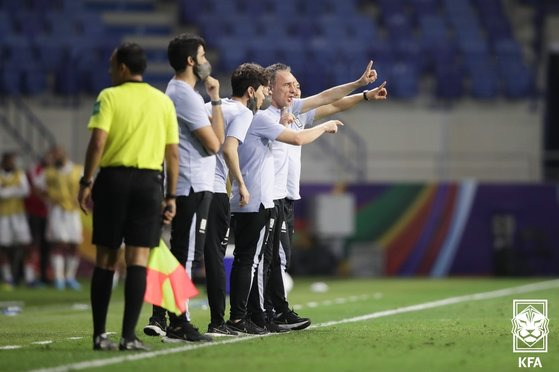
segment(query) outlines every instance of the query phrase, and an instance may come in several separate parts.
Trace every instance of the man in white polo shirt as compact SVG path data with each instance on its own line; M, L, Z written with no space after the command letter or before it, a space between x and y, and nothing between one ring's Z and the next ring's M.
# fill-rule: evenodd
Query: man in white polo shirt
M264 298L265 278L271 259L271 251L268 240L274 225L274 156L271 149L272 141L276 140L284 143L300 145L312 142L325 133L336 133L340 121L332 120L312 128L299 131L295 131L280 124L282 108L288 107L292 104L297 112L303 112L335 101L343 97L358 87L370 83L374 72L370 64L362 77L357 81L332 88L308 99L294 101L296 92L295 79L286 65L276 64L270 70L270 86L272 90L272 105L266 110L256 114L244 142L239 148L239 156L242 173L251 196L249 203L245 207L240 206L236 190L239 186L233 183L233 197L231 201L231 209L234 217L235 247L235 258L231 275L231 309L230 320L226 323L230 328L237 329L251 323L265 332L267 320L264 311ZM293 321L296 314L288 309L281 309L286 317ZM249 307L248 300L249 293L251 298ZM253 284L253 274L257 282Z
M169 62L175 71L175 75L168 84L166 92L175 105L179 127L179 174L177 186L177 195L167 195L166 198L176 198L176 215L172 222L171 237L171 251L178 261L185 266L187 272L191 277L193 261L199 262L202 255L205 242L207 219L213 192L216 162L215 156L224 140L223 120L219 92L219 82L211 76L211 66L205 56L205 41L197 35L182 34L172 39L168 47ZM199 333L197 329L191 325L188 313L177 316L169 312L170 324L166 327L165 310L154 305L152 316L144 331L148 335L166 335L165 341L210 341L211 337ZM211 121L207 114L203 98L194 88L198 81L202 81L211 100L212 110Z
M386 82L383 82L379 87L345 97L340 100L328 105L303 113L296 117L292 115L289 119L292 130L301 130L311 126L314 122L326 117L352 108L361 102L381 100L385 100L387 96ZM286 220L289 245L291 246L294 230L294 209L293 205L294 201L301 199L300 193L301 159L301 146L288 145L288 166L287 189L287 194L285 202L285 216ZM297 81L297 92L296 97L300 99L301 95L300 85Z
M288 153L288 164L287 185L282 185L276 181L275 193L276 197L286 195L282 200L275 200L278 209L277 213L276 226L274 230L274 253L278 253L273 257L281 268L281 273L286 273L289 266L294 228L294 201L301 198L299 193L301 166L301 146L287 145ZM291 129L298 131L310 127L313 123L326 117L352 108L361 102L387 99L386 81L378 87L345 97L331 104L319 107L296 116L289 114L288 120ZM272 288L277 281L267 286L267 292L265 296L265 307L269 317L274 317L274 302L282 304L287 303L285 287ZM302 97L299 83L297 81L297 98ZM273 150L282 145L275 141ZM277 264L274 268L278 268Z
M268 88L268 79L263 67L253 63L244 63L236 68L231 77L232 97L223 100L222 109L225 126L225 142L222 148L216 156L216 165L213 197L208 218L206 242L204 252L208 298L211 316L207 334L214 336L233 336L239 334L227 326L224 321L226 294L226 283L224 261L224 257L228 242L230 222L230 209L229 198L226 188L226 182L228 175L238 184L239 206L247 205L250 195L246 187L239 165L238 148L244 141L255 112L262 104L265 99ZM211 115L212 106L208 102L206 108Z

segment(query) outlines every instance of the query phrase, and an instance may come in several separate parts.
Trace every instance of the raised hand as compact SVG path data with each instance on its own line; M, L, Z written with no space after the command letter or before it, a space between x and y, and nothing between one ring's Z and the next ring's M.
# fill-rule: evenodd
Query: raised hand
M216 101L220 99L219 91L220 85L219 81L213 77L209 76L205 81L204 79L204 83L206 90L206 91L212 101Z
M386 82L385 80L380 86L371 90L367 92L367 98L370 100L383 100L387 99L387 95L388 95L386 87L385 89Z
M295 118L293 114L289 112L290 111L286 108L285 108L281 110L281 114L280 123L281 124L285 126L289 126L291 124L295 121Z
M372 69L373 63L373 61L370 61L365 70L363 74L359 79L358 82L360 86L364 86L373 83L377 78L377 74L376 70Z

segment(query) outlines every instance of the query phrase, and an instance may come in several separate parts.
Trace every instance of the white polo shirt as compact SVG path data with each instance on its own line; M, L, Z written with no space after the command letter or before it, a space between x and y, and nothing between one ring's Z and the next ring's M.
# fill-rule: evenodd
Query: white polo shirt
M179 130L179 175L177 185L177 195L189 195L191 186L194 192L210 191L213 192L214 188L214 184L216 161L215 155L209 154L201 143L196 137L193 132L201 128L211 125L202 96L197 92L188 84L180 80L171 79L167 86L166 93L174 103L177 115Z
M258 212L261 204L266 208L272 208L274 205L273 201L274 173L274 160L271 148L272 143L285 129L284 125L279 124L279 109L270 106L267 110L257 112L253 119L244 141L239 147L238 151L241 171L246 186L251 196L248 204L241 208L239 204L240 200L238 185L235 181L232 185L231 213L243 213Z
M287 197L288 168L289 162L289 147L292 145L277 141L272 142L272 152L274 157L275 179L273 193L273 199L276 200ZM303 105L303 100L299 99L295 99L290 107L290 112L297 117L299 116ZM270 111L275 115L275 119L279 123L281 116L281 111L277 108L271 106L265 111Z
M287 188L287 198L291 200L297 200L301 199L299 191L300 191L301 160L301 146L292 145L288 145L288 165ZM296 122L291 125L291 129L299 131L311 126L313 125L316 110L313 110L300 114L297 118Z
M225 137L233 137L237 139L241 145L244 142L247 132L253 118L253 112L241 103L230 98L222 99L222 112L224 121L225 133ZM226 193L226 182L229 170L224 158L223 149L223 145L216 157L216 162L214 184L214 193ZM212 109L211 103L207 102L206 106L207 115L211 115Z

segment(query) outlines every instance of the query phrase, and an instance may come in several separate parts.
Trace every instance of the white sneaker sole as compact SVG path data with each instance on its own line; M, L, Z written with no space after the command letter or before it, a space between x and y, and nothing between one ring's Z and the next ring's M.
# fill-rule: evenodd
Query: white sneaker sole
M312 322L308 321L302 321L304 322L300 322L291 324L277 324L279 328L286 330L301 330L306 328L310 326Z
M151 325L146 325L143 330L146 335L151 336L165 336L166 334L166 332L164 331L159 327Z

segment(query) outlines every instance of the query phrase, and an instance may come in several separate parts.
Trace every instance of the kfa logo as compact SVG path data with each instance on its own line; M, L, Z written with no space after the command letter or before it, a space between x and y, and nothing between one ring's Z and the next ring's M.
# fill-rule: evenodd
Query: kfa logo
M513 348L513 352L531 353L538 352L547 352L547 337L549 333L547 311L547 300L513 300L513 316L512 320ZM518 367L521 368L543 367L540 358L531 356L529 357L518 357Z
M547 314L547 300L513 300L513 316L512 320L513 348L513 352L547 352L547 338L549 331L548 325L549 321Z

